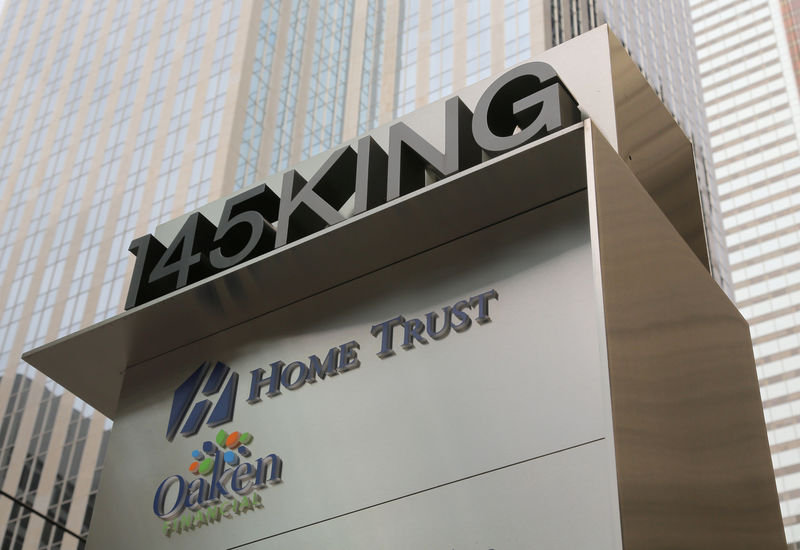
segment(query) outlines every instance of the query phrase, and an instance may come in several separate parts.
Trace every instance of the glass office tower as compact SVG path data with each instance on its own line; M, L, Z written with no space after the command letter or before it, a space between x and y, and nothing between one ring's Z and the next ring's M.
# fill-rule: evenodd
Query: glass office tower
M800 547L800 391L800 234L800 139L800 112L797 89L798 65L798 2L786 0L690 0L696 37L699 67L715 174L717 181L736 303L750 325L787 540L794 549Z
M222 193L220 175L230 143L233 101L250 23L249 2L127 0L7 1L0 25L0 206L3 213L0 243L0 412L0 525L4 525L2 548L77 548L88 527L111 422L19 360L22 351L118 313L126 291L129 240L182 211L193 208Z
M697 145L703 143L702 120L692 117L696 97L690 85L673 85L673 79L691 80L689 73L664 69L663 56L690 43L684 29L655 43L647 41L669 25L684 23L679 12L651 15L664 21L635 19L618 3L589 0L334 0L21 0L6 3L0 22L0 254L0 525L6 525L1 550L9 548L78 548L87 530L111 422L19 360L21 352L121 312L132 267L128 245L133 238L153 231L158 224L227 194L479 80L484 79L605 21L628 21L620 35L634 55L639 44L649 44L648 54L636 58ZM725 269L714 269L721 280Z

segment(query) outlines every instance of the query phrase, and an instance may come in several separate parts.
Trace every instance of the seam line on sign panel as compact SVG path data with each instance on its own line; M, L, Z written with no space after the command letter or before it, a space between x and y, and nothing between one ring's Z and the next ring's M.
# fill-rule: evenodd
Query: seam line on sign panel
M549 206L559 201L587 191L586 186L555 198L526 210L491 223L439 244L423 250L406 257L399 259L380 267L328 287L324 289L271 310L234 324L223 329L207 334L200 338L129 365L125 370L129 370L160 357L192 345L202 340L206 339L257 319L289 307L365 277L379 272L400 263L447 245L474 234L531 212L537 209Z
M360 508L339 514L313 522L271 535L257 539L234 546L228 547L227 550L232 550L244 548L250 545L333 520L374 508L427 492L481 476L513 467L542 458L554 455L602 441L606 439L604 436L593 440L587 441L536 456L467 476L454 480L416 491Z

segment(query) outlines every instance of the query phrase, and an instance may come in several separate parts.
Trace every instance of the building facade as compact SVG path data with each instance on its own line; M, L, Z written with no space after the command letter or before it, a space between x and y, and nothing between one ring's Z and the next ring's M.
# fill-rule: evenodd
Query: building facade
M800 117L797 90L797 2L761 0L691 0L692 18L697 41L700 77L708 125L714 170L717 182L735 297L738 307L750 323L776 477L788 540L794 548L800 542L800 345L800 271L798 253L800 246L800 142L798 136Z
M655 11L666 20L631 19L619 5L588 0L485 0L421 2L417 0L279 0L241 1L34 0L7 3L0 22L0 210L4 216L0 248L0 470L0 524L6 525L1 548L77 548L88 527L111 422L19 360L21 352L121 312L132 267L128 243L164 222L451 93L505 69L605 21L628 20L620 35L631 51L648 41L642 25L654 30L683 21L680 13ZM673 85L675 78L690 79L683 71L662 72L664 53L687 36L685 26L642 56L640 64L697 145L703 141L702 121L691 116L696 100L690 85ZM716 269L717 278L723 280L724 268ZM706 200L708 215L715 201Z

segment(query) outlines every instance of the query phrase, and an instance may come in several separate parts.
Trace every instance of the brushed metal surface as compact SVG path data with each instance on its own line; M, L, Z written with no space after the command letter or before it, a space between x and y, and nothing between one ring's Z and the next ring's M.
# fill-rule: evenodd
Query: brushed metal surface
M644 77L619 40L608 30L612 72L612 79L617 127L617 151L655 203L660 208L706 269L710 268L702 211L691 143Z
M323 549L336 550L417 549L428 550L529 550L600 549L619 548L614 541L617 528L610 520L608 503L614 500L606 480L605 456L607 441L599 441L564 453L560 453L443 487L439 490L420 494L285 534L240 546L241 550ZM497 505L514 501L516 506Z
M748 325L602 135L593 130L589 158L593 158L594 183L589 184L597 206L598 242L605 318L623 541L625 550L726 549L786 549L749 334Z
M451 540L443 549L464 548L464 524L484 531L473 543L495 541L497 549L561 549L565 541L583 544L594 534L598 550L619 550L612 454L606 441L611 402L602 383L607 374L601 357L598 318L585 313L597 307L585 190L497 224L128 369L116 423L112 433L89 542L89 550L227 548L275 537L270 547L307 549L324 533L336 536L324 548L366 548L382 528L387 536L395 532L386 519L396 512L398 527L419 522L419 532L384 539L375 547L391 549L432 548ZM167 442L164 437L173 389L204 359L222 360L240 375L234 421L221 427L253 432L253 453L277 452L283 460L283 483L261 491L265 509L167 539L151 507L156 486L169 474L187 472L192 450L218 430L204 425L198 435ZM396 344L397 355L379 360L380 341L369 334L372 325L400 314L415 317L494 287L500 296L490 307L492 322L404 351ZM251 405L246 402L251 370L278 360L289 362L352 339L360 342L360 368ZM322 526L283 539L282 533L320 522ZM575 520L590 533L566 533Z

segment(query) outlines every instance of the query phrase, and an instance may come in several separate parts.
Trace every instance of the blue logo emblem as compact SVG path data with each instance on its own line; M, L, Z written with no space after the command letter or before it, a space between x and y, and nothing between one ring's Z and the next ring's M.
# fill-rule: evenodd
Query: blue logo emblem
M227 383L207 421L207 426L214 427L232 421L233 417L235 396L238 383L238 374L230 371L229 367L220 361L213 364L207 361L199 366L175 391L166 434L166 440L172 441L189 410L205 380L205 384L202 389L203 396L208 397L218 393L227 379ZM180 431L182 436L187 437L197 433L212 406L211 400L206 398L197 402L191 410L185 423Z

